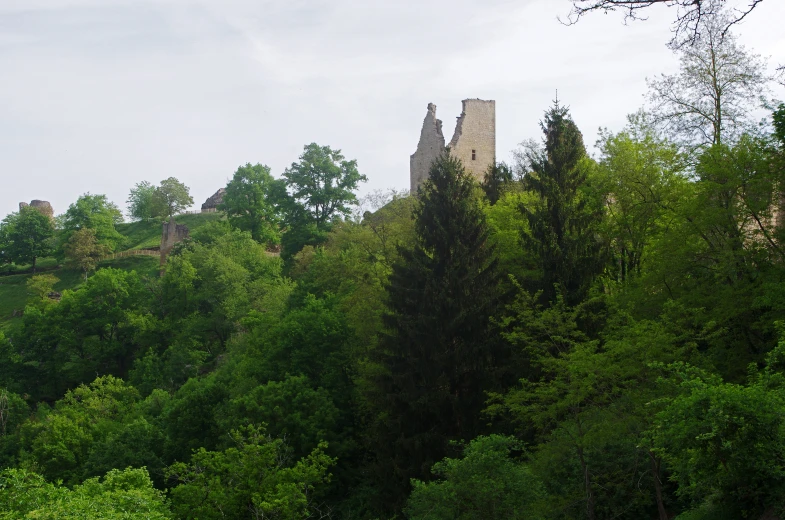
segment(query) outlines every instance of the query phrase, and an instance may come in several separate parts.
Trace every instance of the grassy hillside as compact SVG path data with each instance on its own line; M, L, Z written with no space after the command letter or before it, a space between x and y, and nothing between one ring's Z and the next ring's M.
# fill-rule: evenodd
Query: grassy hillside
M137 222L120 224L116 226L117 230L126 237L126 242L120 246L120 250L139 249L158 247L160 244L162 225L161 221L157 220L146 220ZM206 224L219 220L224 217L222 213L200 213L202 214L182 215L176 217L177 224L186 224L191 232Z
M26 282L33 274L22 274L0 277L0 331L8 329L15 320L12 316L14 310L23 310L28 298ZM159 261L158 257L144 256L131 256L119 259L103 261L97 269L108 267L127 270L134 270L141 275L158 276ZM80 270L62 268L57 270L47 271L47 274L52 274L61 280L53 288L59 292L68 289L72 289L80 285L83 280L83 275Z

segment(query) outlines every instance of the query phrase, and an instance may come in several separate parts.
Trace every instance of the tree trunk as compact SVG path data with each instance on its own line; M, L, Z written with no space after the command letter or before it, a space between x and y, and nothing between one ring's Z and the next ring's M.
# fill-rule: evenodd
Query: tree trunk
M32 273L35 274L36 272L36 262L37 258L35 257L33 257L32 266Z
M595 520L595 499L593 493L591 478L584 456L582 447L580 445L577 449L584 477L584 481L586 500L586 504L587 520Z
M650 450L649 455L651 463L655 490L659 516L659 520L668 520L668 515L663 503L662 490L662 484L660 478L660 462Z

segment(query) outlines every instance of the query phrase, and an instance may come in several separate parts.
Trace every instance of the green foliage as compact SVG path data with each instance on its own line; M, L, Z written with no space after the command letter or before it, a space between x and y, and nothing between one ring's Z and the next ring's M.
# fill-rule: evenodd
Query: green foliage
M0 467L10 467L14 463L20 447L19 431L20 427L30 414L30 410L27 404L21 396L8 391L4 388L0 388ZM0 331L0 348L6 340Z
M123 222L122 214L115 204L108 201L106 195L92 195L88 193L79 197L75 203L71 204L65 214L59 217L61 232L60 240L62 244L67 243L73 233L80 229L87 228L95 230L95 234L98 241L113 250L122 242L122 235L116 230L115 225Z
M347 161L339 150L334 150L327 146L319 146L315 142L305 146L303 154L299 158L299 162L293 163L283 174L287 188L291 191L291 195L303 210L306 220L315 224L318 229L323 229L337 217L350 215L349 204L356 202L355 191L359 183L367 181L367 177L358 172L356 160Z
M190 195L190 189L177 179L173 177L170 177L161 181L160 185L155 188L152 197L152 216L170 217L190 207L193 203L193 199Z
M321 444L307 456L293 463L288 462L287 450L284 441L266 436L263 428L249 426L231 433L232 447L219 452L200 449L194 453L190 464L176 463L168 469L168 476L180 483L170 491L173 508L179 518L219 519L228 517L243 518L251 514L258 518L277 518L283 520L307 518L319 510L319 504L314 499L314 490L331 479L327 469L336 462L324 454L325 444Z
M139 401L139 393L121 380L107 376L97 379L88 386L83 385L67 393L63 399L57 402L53 410L39 410L42 420L29 422L22 426L21 436L24 452L20 455L26 465L34 467L50 480L62 480L69 484L79 483L86 477L102 474L107 468L100 468L98 473L91 473L89 461L94 455L94 448L102 443L111 442L117 435L121 435L124 424L134 413L134 404ZM137 458L142 453L134 453L136 449L142 450L143 445L126 447L126 453L116 451L117 463L125 457L131 459L129 465L145 465L148 460Z
M130 520L136 518L155 520L164 520L172 518L162 492L154 489L146 470L129 468L122 471L112 469L102 479L96 478L90 479L72 489L46 482L42 476L25 470L9 469L0 472L0 519L34 518L44 520L78 519L83 520Z
M570 117L568 109L555 103L545 114L541 126L544 136L544 150L531 150L527 155L528 164L531 170L523 179L525 189L536 194L539 199L532 207L521 207L528 220L531 235L524 235L525 244L539 256L543 277L542 289L546 301L553 302L558 292L563 291L567 305L575 305L586 296L593 280L604 269L604 245L598 238L597 231L602 218L601 209L589 199L585 190L589 171L593 164L587 157L581 133Z
M33 274L35 272L37 259L50 255L54 250L53 245L54 225L52 220L32 206L27 206L20 209L19 213L13 213L6 216L0 224L0 263L13 263L22 265L31 262Z
M671 364L669 381L676 389L676 396L661 401L665 406L657 415L648 435L654 449L671 468L673 480L679 484L677 494L704 508L715 505L737 517L757 517L770 507L779 510L784 506L782 495L785 482L785 444L782 440L785 423L783 392L785 378L781 372L785 355L785 340L781 339L779 345L767 356L768 366L761 371L752 368L749 384L745 386L723 382L720 378L682 363Z
M327 391L320 387L315 389L307 376L286 376L283 381L271 381L233 399L230 406L232 416L247 424L268 424L267 430L270 435L285 439L294 456L299 457L307 455L324 439L330 443L332 452L336 451L334 444L340 444L342 440L339 435L340 412Z
M607 217L604 232L610 239L616 281L624 282L640 275L651 246L667 231L673 209L679 202L679 194L683 192L686 179L678 174L685 167L676 147L659 137L649 125L644 114L640 113L630 117L626 130L615 135L604 131L600 137L601 158L596 178L597 189L606 201Z
M125 238L122 244L122 249L136 249L153 248L160 245L161 237L161 222L156 220L141 220L136 222L119 224L116 227L117 231ZM177 222L188 226L191 236L195 235L201 227L209 225L224 218L221 213L199 213L201 214L183 215L177 216Z
M262 244L276 244L280 242L281 208L276 204L285 193L285 186L283 181L274 179L270 173L270 168L261 164L252 165L249 163L239 167L227 185L220 209L225 211L232 226L238 229L249 232L256 241Z
M27 280L26 285L29 293L37 298L37 302L45 303L53 301L48 297L52 293L54 286L61 280L52 274L43 274L39 275L33 276Z
M332 224L342 216L348 216L351 211L349 205L357 201L355 193L359 183L367 181L367 177L358 172L356 160L347 161L339 150L334 150L327 146L319 146L315 142L305 146L303 154L299 158L299 162L293 163L282 175L290 195L280 194L277 198L286 216L285 220L288 228L282 239L282 253L287 260L307 245L314 245L324 242L326 234Z
M491 334L490 316L497 311L500 300L498 289L500 278L493 249L488 239L489 231L475 191L475 185L458 160L446 154L433 163L429 179L420 193L421 200L415 210L416 239L413 246L399 248L400 260L393 265L388 288L389 313L385 317L386 332L381 338L376 357L381 367L376 384L378 414L376 448L385 485L393 497L406 488L410 478L425 478L431 465L446 454L449 440L472 437L483 429L479 414L483 404L484 392L494 386L494 371L504 363L504 353Z
M781 147L785 146L785 104L781 103L773 112L772 117L774 128L774 134L776 138L779 142Z
M60 303L43 307L31 306L26 307L21 331L15 342L13 361L0 370L0 377L26 387L26 391L38 397L57 398L66 389L83 381L87 381L97 374L125 375L140 345L136 342L135 317L139 314L145 295L140 278L136 273L107 268L100 270L77 290L63 291Z
M73 233L63 248L66 259L75 266L82 270L86 281L89 272L94 270L102 258L108 254L110 250L108 246L98 242L95 229L87 228L81 228Z
M10 263L9 236L24 212L7 216L0 230L0 467L16 469L0 472L0 518L166 518L165 492L181 518L417 518L692 519L776 517L783 509L785 340L779 345L777 324L785 312L785 237L780 218L784 168L781 107L774 112L773 127L737 135L686 159L669 135L654 131L647 114L635 114L620 132L601 131L598 162L587 157L580 133L565 108L555 106L545 114L545 147L529 144L521 180L499 164L479 186L449 154L439 159L417 198L374 192L357 202L354 192L364 177L335 150L311 144L278 182L263 165L240 167L227 188L225 212L177 217L192 233L173 249L164 268L149 255L102 261L92 278L49 257L34 262L47 275L12 274L30 266ZM148 220L116 225L120 213L104 197L87 194L60 217L60 244L149 249L160 244L161 222ZM146 216L159 188L140 182L129 200ZM160 214L172 212L186 187L170 178L172 200ZM283 260L265 249L281 235Z
M513 438L495 435L477 437L464 447L462 459L445 459L435 464L432 469L438 480L428 483L420 481L413 481L413 490L405 508L406 516L413 520L539 519L545 517L539 512L542 504L538 504L544 496L542 485L527 466L511 457L511 452L521 450L520 443Z
M305 247L296 257L290 274L298 282L292 299L298 303L303 301L308 293L320 298L331 296L340 310L346 317L347 323L356 336L356 345L369 350L376 342L378 333L382 328L385 288L394 263L400 258L399 247L410 244L414 239L414 222L412 215L416 199L412 197L397 197L373 213L367 212L361 223L346 221L334 226L326 243L320 247ZM358 357L363 357L362 353L357 352Z
M513 184L513 173L511 167L504 163L490 165L484 175L482 186L486 196L491 205L495 204L500 198L504 192L512 188Z
M136 184L131 190L127 201L128 207L128 214L134 220L144 220L160 216L155 205L155 198L156 187L147 181L143 181Z

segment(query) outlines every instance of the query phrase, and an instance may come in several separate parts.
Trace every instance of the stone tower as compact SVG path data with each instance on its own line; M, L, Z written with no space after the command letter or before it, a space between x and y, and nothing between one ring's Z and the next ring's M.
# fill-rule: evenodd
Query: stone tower
M495 100L466 99L462 101L463 109L457 120L455 131L449 146L452 155L460 159L468 172L481 182L487 168L496 163L495 120ZM428 172L433 161L445 148L445 142L442 130L442 122L436 118L436 105L429 103L417 149L410 159L410 190L414 195L418 188L428 177Z
M181 225L176 223L174 216L171 216L168 222L164 222L162 226L162 235L160 247L160 265L164 265L166 261L167 256L174 246L177 243L183 240L189 236L189 228L185 225Z
M442 130L442 121L436 118L436 105L429 103L427 107L427 112L424 120L419 141L416 152L410 156L410 192L415 195L418 188L428 177L428 173L432 163L445 149L445 140Z

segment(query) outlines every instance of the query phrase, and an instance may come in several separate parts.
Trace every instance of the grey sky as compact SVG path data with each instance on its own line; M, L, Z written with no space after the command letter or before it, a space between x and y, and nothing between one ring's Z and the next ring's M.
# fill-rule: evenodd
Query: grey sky
M623 25L621 16L591 15L572 28L561 25L555 17L568 13L569 0L362 0L0 0L0 218L31 198L49 200L59 214L83 192L104 193L124 210L129 189L137 182L175 176L190 186L197 206L226 182L240 163L268 163L276 177L299 156L305 143L315 142L342 149L370 179L362 190L408 186L408 161L415 148L428 101L436 104L449 141L464 98L477 97L497 101L497 155L507 161L517 143L539 135L538 121L558 90L590 145L599 126L620 130L627 115L642 106L646 76L675 71L677 60L665 47L675 12L664 8L652 9L649 21ZM777 63L785 62L785 1L767 0L738 29L743 44Z

